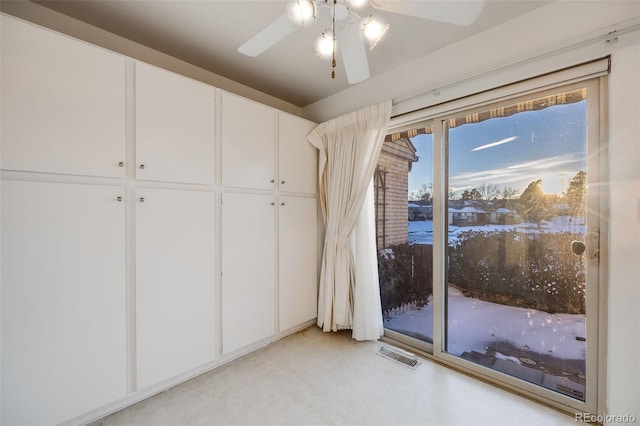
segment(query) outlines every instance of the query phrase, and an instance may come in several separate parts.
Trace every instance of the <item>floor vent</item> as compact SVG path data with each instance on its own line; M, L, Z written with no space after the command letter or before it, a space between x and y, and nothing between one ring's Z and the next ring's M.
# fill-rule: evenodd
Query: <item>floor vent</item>
M396 348L390 348L382 346L378 351L377 354L391 360L399 363L410 368L415 369L422 363L415 356L409 353Z

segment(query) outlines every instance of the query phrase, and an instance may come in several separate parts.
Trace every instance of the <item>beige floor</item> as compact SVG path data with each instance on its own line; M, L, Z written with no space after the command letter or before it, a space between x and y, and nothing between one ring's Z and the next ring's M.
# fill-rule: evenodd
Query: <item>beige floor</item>
M572 417L426 360L415 371L377 355L380 342L356 342L350 338L350 333L322 333L317 327L312 327L185 383L98 421L96 425L375 425L576 425Z

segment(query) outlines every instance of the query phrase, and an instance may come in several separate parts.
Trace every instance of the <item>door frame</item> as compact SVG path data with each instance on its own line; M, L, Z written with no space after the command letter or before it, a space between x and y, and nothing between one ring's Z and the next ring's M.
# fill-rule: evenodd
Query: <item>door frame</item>
M581 74L579 69L572 70L572 79L560 78L566 69L559 73L556 80L548 75L506 87L497 88L491 97L491 91L472 96L393 118L390 124L389 133L412 129L432 124L434 131L433 145L434 249L433 281L434 319L433 345L423 346L414 346L411 338L386 329L385 336L432 358L438 362L473 375L497 385L567 412L578 413L604 414L606 410L606 378L607 304L608 284L607 280L608 202L608 92L608 59L603 59L607 64L606 68L597 73ZM551 92L570 89L577 86L588 88L587 175L588 184L587 233L596 233L599 246L599 265L594 267L587 259L587 302L586 313L588 350L586 364L586 398L584 402L578 400L473 363L443 351L446 328L445 323L446 314L445 291L446 263L445 254L448 189L446 184L448 172L447 157L447 143L444 139L442 124L446 119L477 109L517 102L519 98L533 98Z

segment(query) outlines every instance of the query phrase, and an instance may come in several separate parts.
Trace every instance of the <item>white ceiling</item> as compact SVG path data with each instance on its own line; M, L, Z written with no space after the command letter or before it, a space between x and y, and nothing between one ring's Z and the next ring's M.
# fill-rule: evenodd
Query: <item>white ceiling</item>
M339 59L335 79L330 79L331 63L317 59L312 50L313 43L323 29L330 27L328 14L321 13L314 24L292 34L258 57L250 58L237 52L238 47L285 12L287 0L235 1L211 0L43 0L34 2L175 57L300 107L304 107L350 87ZM538 8L551 1L507 0L488 0L477 20L467 27L371 10L391 25L384 40L368 54L371 76L376 76ZM456 3L456 7L465 7L465 0L444 0Z

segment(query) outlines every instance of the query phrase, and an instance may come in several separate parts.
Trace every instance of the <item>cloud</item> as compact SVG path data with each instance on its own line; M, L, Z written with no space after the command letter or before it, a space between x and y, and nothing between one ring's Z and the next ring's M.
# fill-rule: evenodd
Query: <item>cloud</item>
M543 178L547 181L551 181L551 176L571 176L579 170L584 169L584 157L578 153L573 153L550 157L501 168L497 168L473 172L465 172L450 175L450 188L467 188L476 187L485 183L490 184L515 186L520 187L536 179ZM564 189L556 185L551 192L560 192Z
M481 150L493 147L507 143L511 142L517 139L518 137L516 136L512 136L501 140L483 145L475 148L471 150L472 152Z
M583 153L570 153L552 157L548 157L513 165L506 168L510 170L519 169L534 169L532 170L548 169L552 170L564 167L569 164L585 162Z

